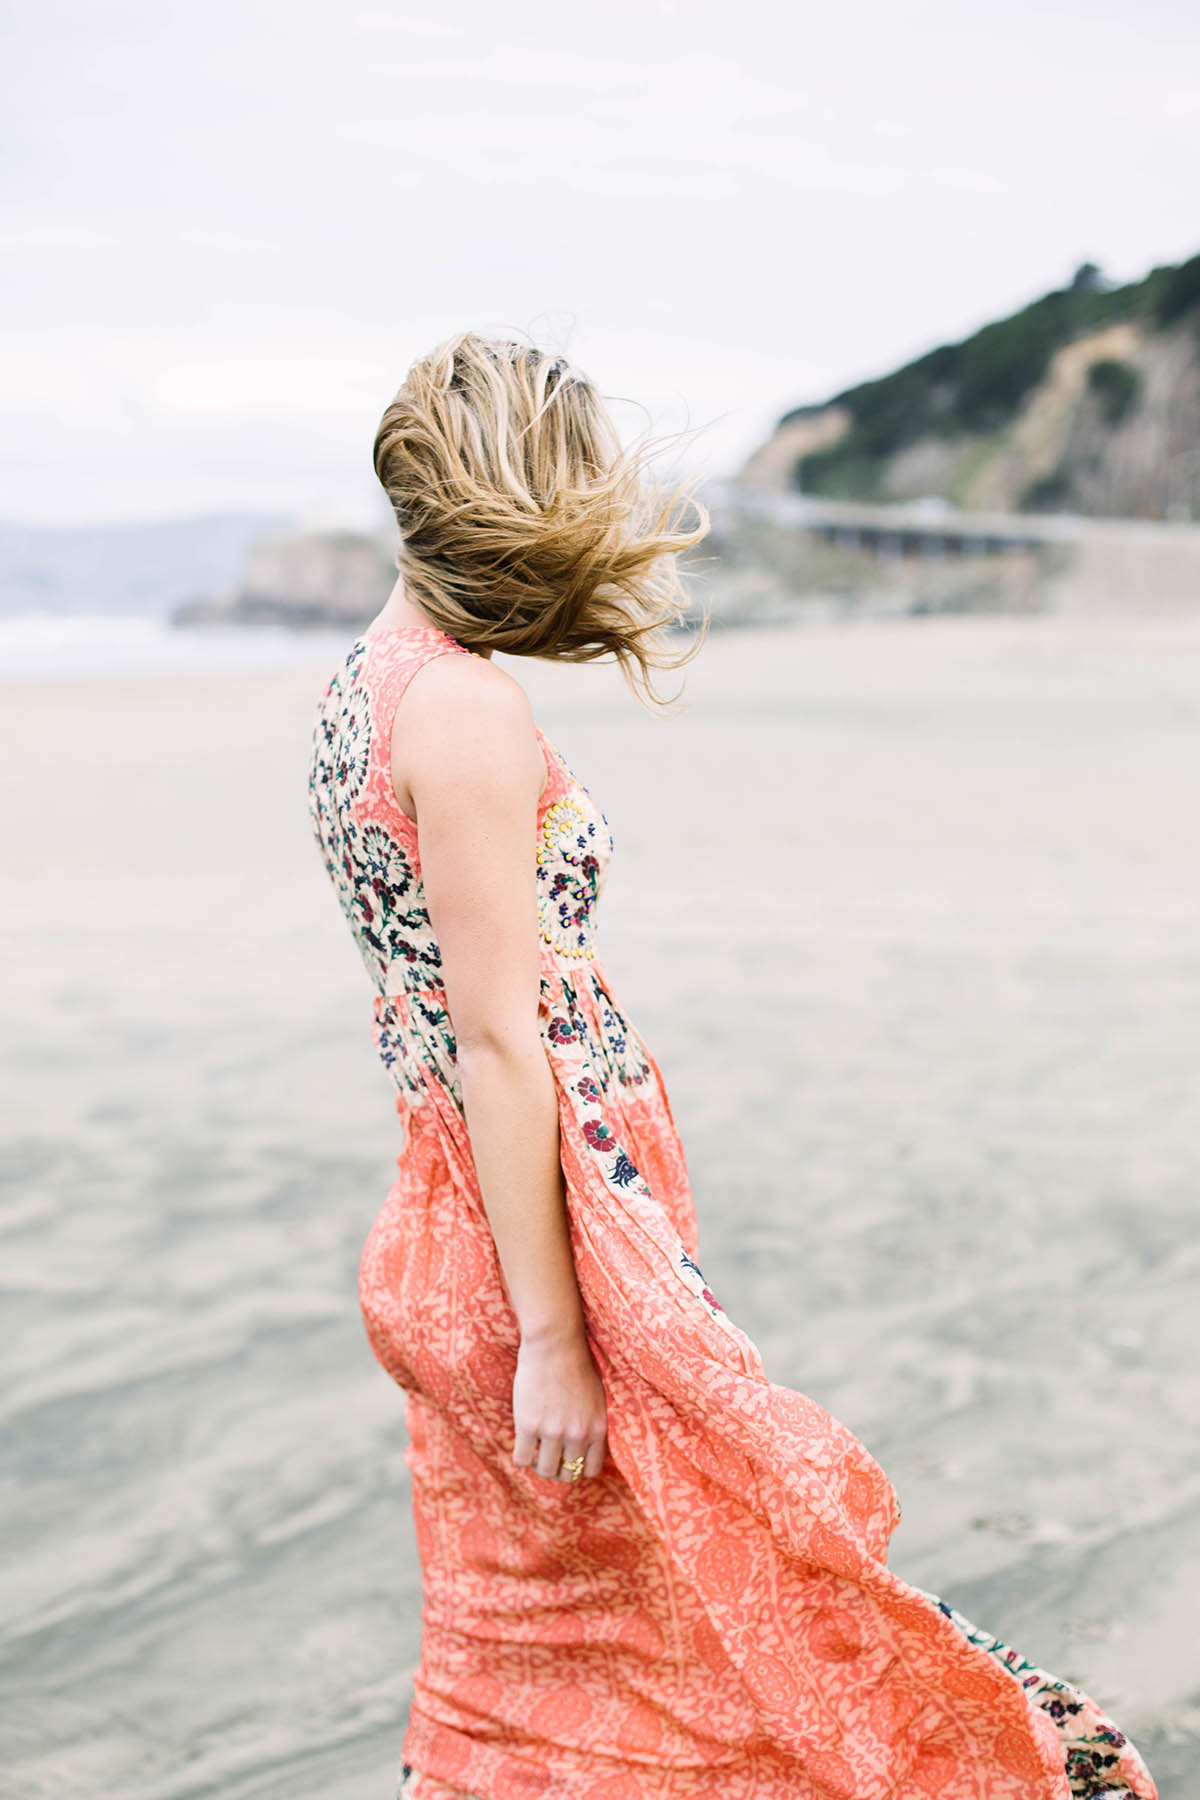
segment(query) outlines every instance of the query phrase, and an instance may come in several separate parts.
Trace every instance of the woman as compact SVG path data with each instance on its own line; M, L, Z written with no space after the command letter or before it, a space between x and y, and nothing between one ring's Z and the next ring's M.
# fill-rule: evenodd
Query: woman
M813 1400L767 1382L755 1347L727 1317L701 1275L685 1159L657 1062L621 1009L596 950L596 907L612 846L605 815L536 725L522 687L491 661L492 651L569 660L615 657L637 692L696 648L669 648L663 632L684 611L674 555L702 538L707 521L684 527L685 496L660 496L644 477L645 454L622 450L595 387L568 364L520 344L461 333L415 364L379 426L374 463L400 525L399 581L329 683L315 727L310 789L313 829L374 987L374 1034L408 1128L398 1176L363 1248L359 1294L373 1352L405 1391L414 1512L424 1583L423 1640L400 1786L410 1800L877 1800L1043 1800L1157 1793L1137 1752L1088 1697L1039 1670L886 1568L887 1544L900 1512L888 1479L862 1444Z

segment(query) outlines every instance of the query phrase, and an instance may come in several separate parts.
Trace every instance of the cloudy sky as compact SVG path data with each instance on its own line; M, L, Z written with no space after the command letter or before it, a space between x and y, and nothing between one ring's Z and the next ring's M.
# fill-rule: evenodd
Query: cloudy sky
M1193 0L1008 0L1004 6L871 0L844 7L793 0L438 1L418 6L307 0L40 0L4 8L3 292L5 387L0 518L90 521L267 507L320 523L379 517L369 455L375 421L413 357L456 328L521 329L571 355L613 399L624 430L691 428L686 467L728 473L779 413L961 333L1063 281L1085 257L1123 279L1200 250L1200 35Z

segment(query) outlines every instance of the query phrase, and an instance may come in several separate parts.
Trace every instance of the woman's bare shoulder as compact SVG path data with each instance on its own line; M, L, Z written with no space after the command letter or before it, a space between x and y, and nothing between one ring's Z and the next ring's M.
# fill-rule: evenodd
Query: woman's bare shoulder
M458 789L460 797L465 783L480 793L504 790L541 794L546 776L532 706L523 686L506 670L477 655L448 654L427 661L410 681L394 721L391 748L393 784L401 805L407 812L415 805L417 788L426 792Z
M533 708L521 683L507 670L483 655L450 653L429 659L410 680L405 699L411 699L410 716L428 720L434 716L480 726L490 725L499 731L529 729L533 724Z

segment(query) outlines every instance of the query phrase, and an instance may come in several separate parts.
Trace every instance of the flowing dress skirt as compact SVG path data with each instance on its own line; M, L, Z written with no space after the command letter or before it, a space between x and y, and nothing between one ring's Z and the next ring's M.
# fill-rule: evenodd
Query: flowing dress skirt
M702 1276L684 1156L658 1065L619 1011L600 963L576 971L548 966L542 985L542 1034L557 1083L571 1241L591 1346L606 1389L610 1432L604 1473L575 1485L551 1482L512 1464L511 1392L518 1342L459 1107L431 1073L422 1102L407 1111L408 1137L395 1182L363 1248L359 1293L373 1353L405 1391L414 1515L424 1586L422 1655L403 1752L405 1800L831 1800L1073 1800L1103 1795L1156 1800L1156 1788L1137 1751L1086 1695L1047 1674L887 1568L888 1541L900 1514L890 1481L862 1443L813 1399L767 1381L756 1347L727 1316Z

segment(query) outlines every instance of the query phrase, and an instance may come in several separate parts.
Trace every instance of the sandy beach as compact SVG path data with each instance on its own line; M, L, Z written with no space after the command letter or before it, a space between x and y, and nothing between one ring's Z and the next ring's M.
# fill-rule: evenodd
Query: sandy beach
M706 1276L779 1380L810 1392L860 1435L892 1475L904 1507L891 1564L1099 1699L1143 1746L1166 1800L1200 1797L1200 1441L1195 1210L1200 1152L1200 623L1037 618L715 633L687 676L688 710L662 719L641 712L612 670L516 665L544 728L606 810L617 848L601 914L601 956L665 1071L693 1174ZM5 1190L0 1232L4 1271L0 1792L9 1800L391 1800L419 1630L420 1587L409 1520L400 1396L370 1357L354 1294L359 1247L390 1183L403 1132L370 1039L370 989L308 834L305 780L312 709L331 668L327 648L285 668L4 684L2 690Z

